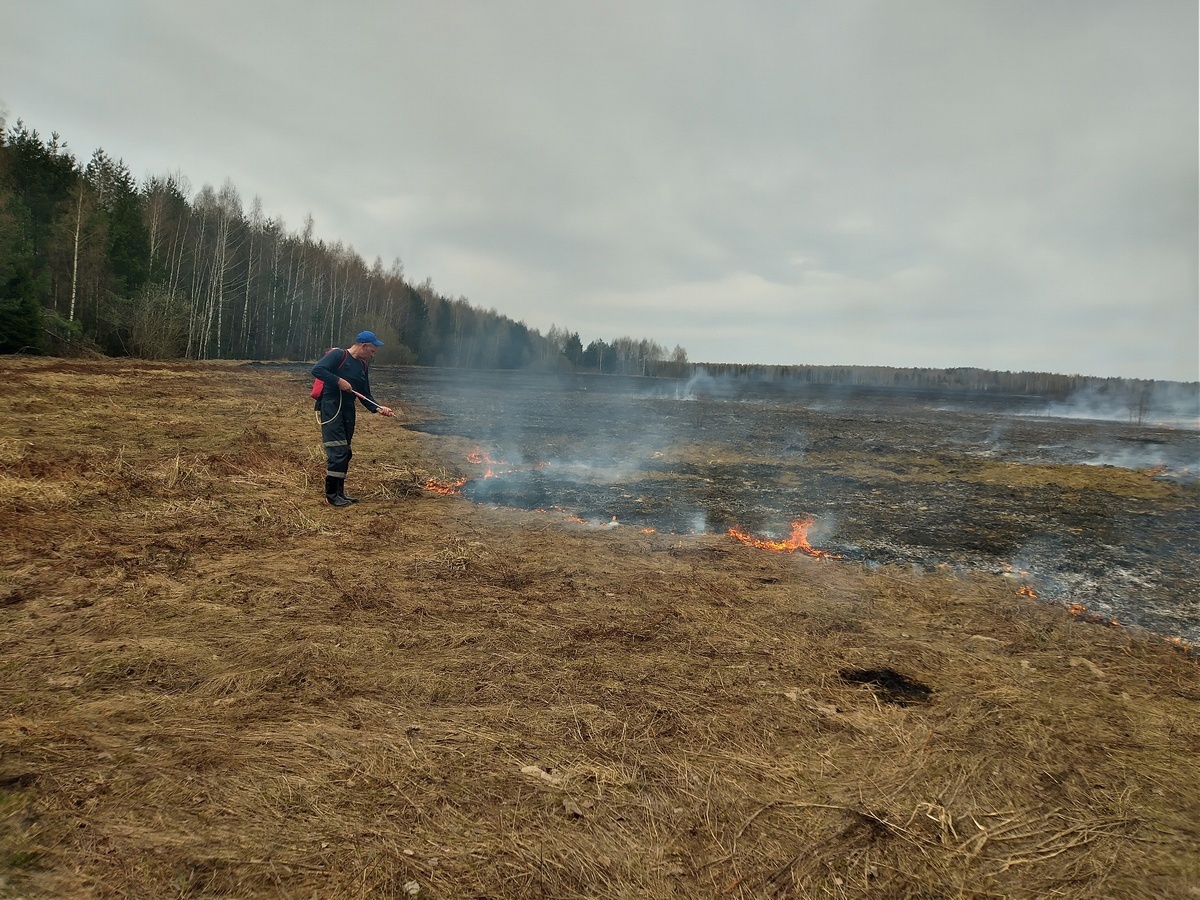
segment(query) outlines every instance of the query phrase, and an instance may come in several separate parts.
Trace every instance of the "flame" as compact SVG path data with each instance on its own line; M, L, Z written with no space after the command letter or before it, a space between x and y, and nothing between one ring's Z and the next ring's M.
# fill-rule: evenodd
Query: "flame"
M560 517L563 521L585 525L590 524L588 521L569 512L562 507L557 505L552 505L548 508L537 508L532 511L546 514L553 513Z
M466 458L472 464L484 466L485 470L482 476L484 479L497 477L497 473L493 467L500 465L508 465L503 461L493 460L487 452L476 450L468 454Z
M842 558L835 554L814 548L809 543L807 535L814 522L810 516L804 519L793 521L791 536L786 540L768 540L756 538L744 529L735 526L728 529L728 535L746 545L757 548L777 552L794 552L798 550L815 558Z
M1020 595L1035 598L1038 596L1035 590L1030 585L1022 585L1017 592Z
M559 514L564 521L576 524L584 525L591 528L611 529L619 526L618 518L614 515L609 522L603 522L598 519L585 519L570 513L558 506L552 506L549 508Z
M1114 619L1111 619L1097 613L1089 611L1086 607L1081 604L1076 603L1068 605L1067 609L1070 614L1076 618L1092 624L1099 624L1111 627L1122 627L1121 623Z
M422 485L423 489L435 493L443 495L451 495L460 493L462 488L466 483L468 479L464 477L453 479L438 479L431 477L425 480Z
M512 465L506 461L493 459L486 450L476 450L467 454L465 458L471 464L484 467L482 479L495 478L505 475L516 474L527 471L538 471L549 467L551 463L544 461L526 464L521 468Z

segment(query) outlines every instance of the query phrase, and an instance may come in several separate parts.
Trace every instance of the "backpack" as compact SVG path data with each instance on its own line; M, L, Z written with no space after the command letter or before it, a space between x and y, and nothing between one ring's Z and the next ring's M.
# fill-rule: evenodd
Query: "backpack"
M323 380L319 378L314 378L313 385L309 395L315 400L319 400L322 394L324 386ZM343 349L342 352L343 356L336 370L340 370L345 364L349 354L347 350Z

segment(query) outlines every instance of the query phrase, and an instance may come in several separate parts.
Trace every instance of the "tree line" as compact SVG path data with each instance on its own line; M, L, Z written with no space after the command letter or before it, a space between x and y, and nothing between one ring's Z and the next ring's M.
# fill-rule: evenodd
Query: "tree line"
M702 364L703 371L710 377L795 387L806 385L946 394L987 394L1027 398L1059 405L1061 411L1108 416L1114 413L1126 414L1131 421L1141 424L1156 413L1193 420L1200 416L1200 382L1182 382L1116 377L1104 377L1024 371L999 371L970 367L935 368L925 367L903 368L879 366L814 366L808 365L774 366L731 364Z
M438 293L430 279L412 285L398 257L386 268L378 256L370 266L348 245L316 239L311 214L292 232L281 219L267 215L258 196L247 206L229 179L217 190L207 183L196 192L182 173L149 177L139 184L122 160L97 149L86 163L77 160L56 132L45 139L18 120L10 129L0 119L0 352L97 353L155 358L311 360L364 326L377 331L386 343L378 358L383 363L486 369L532 369L683 378L697 374L785 382L924 390L986 391L1063 399L1081 392L1129 398L1144 406L1155 382L1031 372L862 366L780 366L692 363L681 345L669 350L653 341L625 336L583 344L578 332L552 325L546 335L495 311Z
M407 280L399 258L386 267L379 257L370 266L348 245L316 239L311 215L293 232L281 219L268 216L258 196L247 206L230 180L219 189L206 184L194 193L182 173L150 177L138 184L123 161L99 150L83 165L56 133L45 139L19 121L6 131L0 122L0 352L96 352L152 358L314 359L364 326L376 331L387 344L378 359L388 363L491 369L536 368L650 375L684 375L687 351L625 336L583 345L578 333L553 326L547 335L497 312L437 292L429 279L415 285Z

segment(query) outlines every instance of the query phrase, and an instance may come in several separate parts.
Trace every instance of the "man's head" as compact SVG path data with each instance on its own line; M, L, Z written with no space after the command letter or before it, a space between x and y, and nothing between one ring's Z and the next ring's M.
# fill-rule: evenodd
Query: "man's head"
M364 330L359 333L356 338L356 343L363 344L369 344L379 348L385 345L373 332Z
M359 333L356 338L355 354L356 358L364 359L369 362L374 356L377 348L384 345L373 332L364 330Z

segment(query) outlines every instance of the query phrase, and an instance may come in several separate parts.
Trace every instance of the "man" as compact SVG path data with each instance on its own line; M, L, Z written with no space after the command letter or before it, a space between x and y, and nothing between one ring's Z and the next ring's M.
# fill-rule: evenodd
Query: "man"
M337 507L345 507L357 502L357 498L347 497L344 485L352 455L351 446L356 420L355 391L368 411L393 416L392 410L373 401L367 367L383 344L372 331L362 331L357 336L353 345L346 350L333 348L312 367L311 374L324 385L314 403L327 457L325 494L328 504Z

